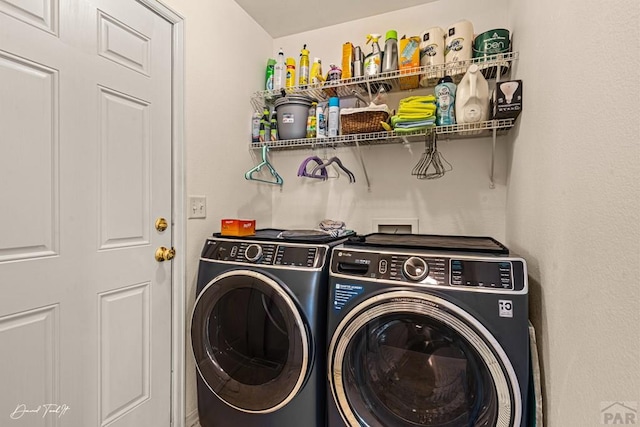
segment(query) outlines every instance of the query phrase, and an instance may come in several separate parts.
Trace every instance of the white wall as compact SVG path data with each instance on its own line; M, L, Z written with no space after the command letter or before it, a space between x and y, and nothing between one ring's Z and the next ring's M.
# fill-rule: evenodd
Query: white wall
M532 309L542 348L547 411L546 426L599 426L601 401L640 401L640 183L639 62L640 6L636 0L610 1L510 1L510 15L516 49L520 52L516 75L524 81L524 110L517 129L513 133L507 201L507 243L528 260L532 282Z
M419 142L406 147L400 145L372 146L363 149L364 160L371 182L371 190L368 191L362 170L352 148L341 148L327 151L328 156L338 155L357 178L356 184L350 184L346 178L323 182L295 176L299 165L307 157L315 153L324 158L325 150L302 150L273 153L272 160L286 181L282 191L274 191L273 215L274 227L314 228L323 218L344 220L348 226L363 234L372 232L372 220L382 218L419 219L419 229L413 232L493 235L499 239L504 239L506 196L506 143L499 139L496 161L496 189L489 189L489 176L491 144L489 139L440 141L438 148L455 169L439 180L419 180L410 174L424 150L424 143ZM298 58L302 45L306 43L312 57L321 57L325 74L331 63L341 64L342 43L348 41L361 46L365 55L371 49L365 42L367 33L384 33L390 29L396 29L399 35L417 35L433 26L439 25L444 28L464 18L471 20L477 33L507 25L507 0L487 0L471 2L464 0L451 0L427 4L317 30L275 39L273 45L273 55L282 46L286 56ZM415 94L406 92L402 96ZM383 38L379 44L384 47Z
M187 306L186 315L190 317L195 295L195 288L199 255L206 237L220 230L220 218L255 218L259 227L271 226L271 189L246 181L242 175L255 164L248 150L252 109L249 100L252 93L264 84L264 68L272 47L272 38L232 0L217 0L213 2L197 0L163 0L166 4L184 17L186 30L185 38L186 54L185 122L187 195L203 195L207 197L207 219L188 219L187 230ZM195 374L190 345L190 328L187 324L187 385L186 414L196 409Z

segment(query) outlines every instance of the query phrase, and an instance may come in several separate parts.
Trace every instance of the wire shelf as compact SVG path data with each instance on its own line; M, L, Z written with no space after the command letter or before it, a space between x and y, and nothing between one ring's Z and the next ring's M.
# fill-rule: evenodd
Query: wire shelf
M264 90L255 92L252 97L251 102L256 111L261 111L264 105L272 103L284 93L308 96L319 101L325 100L332 96L351 96L354 90L359 93L370 92L376 92L382 84L387 91L400 90L410 90L402 85L401 78L415 76L422 76L420 87L425 88L434 87L440 78L446 76L451 76L456 84L461 79L468 68L472 64L477 64L486 78L495 78L497 74L508 70L512 62L518 59L518 52L510 52L462 61L454 62L433 66L423 66L405 70L400 70L380 73L375 76L350 78L336 81L285 88L278 90Z
M444 126L436 126L424 131L398 133L394 131L386 132L379 132L344 135L334 137L293 139L253 143L249 144L251 149L261 149L265 144L272 149L297 149L302 148L352 146L358 143L364 145L377 145L407 143L423 141L424 137L434 132L438 135L442 135L446 139L457 139L469 137L476 137L491 136L494 129L499 135L504 134L514 125L515 119L497 119L471 124L460 124Z

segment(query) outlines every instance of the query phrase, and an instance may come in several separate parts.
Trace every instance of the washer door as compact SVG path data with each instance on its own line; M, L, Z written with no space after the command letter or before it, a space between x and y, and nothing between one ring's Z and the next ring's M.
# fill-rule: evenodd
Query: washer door
M455 305L433 295L410 291L394 291L370 298L354 308L338 326L330 343L328 372L330 387L343 419L348 426L356 426L503 427L520 426L521 413L520 390L514 370L503 350L493 336L472 316Z
M199 375L207 385L222 401L241 411L255 413L268 413L277 410L293 399L302 386L309 370L309 360L310 338L297 306L282 286L272 279L261 273L245 270L236 270L218 276L205 287L197 299L193 313L191 330L193 351Z

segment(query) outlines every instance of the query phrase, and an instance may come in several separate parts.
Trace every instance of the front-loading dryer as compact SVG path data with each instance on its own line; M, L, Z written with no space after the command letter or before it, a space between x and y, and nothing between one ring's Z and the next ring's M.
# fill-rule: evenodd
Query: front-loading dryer
M197 384L199 418L202 427L325 427L326 417L326 303L328 272L328 256L331 247L345 239L331 237L323 233L284 233L280 230L257 230L255 236L240 238L215 235L207 240L201 254L197 283L196 301L192 316L191 329L192 346L198 373Z
M328 331L328 426L333 427L417 427L525 427L526 423L526 407L529 372L528 294L526 262L521 258L509 255L508 249L494 239L482 237L372 234L351 239L333 250L330 265Z

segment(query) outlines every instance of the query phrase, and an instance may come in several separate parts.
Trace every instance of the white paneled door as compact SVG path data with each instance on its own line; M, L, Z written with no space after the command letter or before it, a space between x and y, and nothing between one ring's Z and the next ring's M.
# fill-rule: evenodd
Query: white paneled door
M169 426L171 379L171 261L157 262L155 257L157 247L172 247L171 108L172 25L135 0L0 0L0 265L0 427ZM169 227L163 231L156 230L156 219L165 218Z

